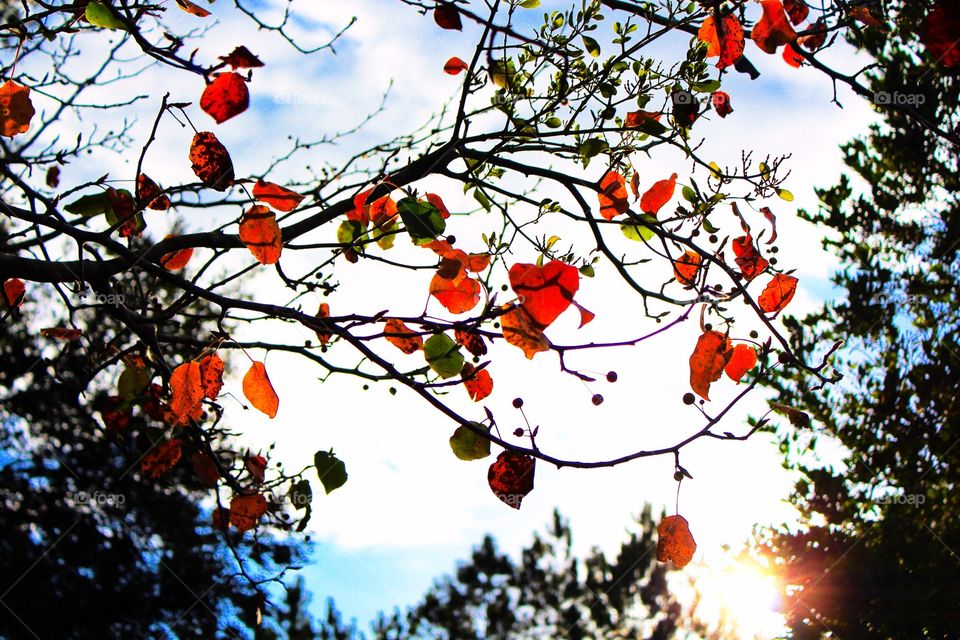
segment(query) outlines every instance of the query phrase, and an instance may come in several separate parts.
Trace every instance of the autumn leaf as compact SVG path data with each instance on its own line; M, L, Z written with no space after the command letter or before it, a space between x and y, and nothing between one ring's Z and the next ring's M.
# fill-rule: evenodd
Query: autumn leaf
M478 304L480 299L481 287L478 281L468 277L460 276L449 280L438 273L433 276L430 284L429 291L447 310L454 314L460 314L468 312Z
M264 66L264 63L244 46L238 46L228 55L219 57L220 60L229 65L234 69L245 68L254 68Z
M57 188L60 183L60 167L55 165L48 167L45 178L46 185L51 188Z
M763 10L763 15L752 30L751 37L760 49L769 54L774 54L780 46L790 43L796 39L796 33L789 23L782 4L780 0L760 0Z
M170 404L170 410L174 419L173 424L178 425L187 424L190 419L198 420L202 414L202 402L204 394L200 364L192 361L180 365L174 369L169 380L172 397Z
M218 191L225 191L232 183L234 179L234 168L228 152L213 133L204 131L196 133L191 144L189 157L194 172L204 185Z
M49 337L68 342L79 338L82 334L81 330L73 328L55 327L49 327L40 329L40 334L46 337Z
M223 385L224 361L215 353L206 356L199 362L202 392L207 399L214 400L218 397Z
M182 454L182 442L177 439L170 439L154 446L142 457L140 464L140 470L142 474L148 478L155 479L168 472L179 462Z
M695 541L689 529L689 524L682 515L666 516L658 525L657 560L661 562L673 562L676 567L681 568L685 566L692 560L697 548Z
M487 347L482 338L479 334L459 329L455 329L455 339L457 343L463 346L473 355L478 357L487 354Z
M245 396L255 408L267 415L272 419L278 414L279 399L271 383L264 365L262 362L257 361L253 363L243 379L242 388Z
M827 31L826 24L823 18L819 18L809 29L810 33L807 35L798 37L797 41L799 45L808 50L815 51L824 45L827 37Z
M777 239L776 216L769 207L762 207L760 211L771 226L772 235L765 243L769 245L774 243Z
M217 485L220 475L215 463L211 458L204 454L199 452L194 452L191 456L190 460L191 466L195 475L202 484L209 487L213 487Z
M791 424L799 428L807 428L811 427L811 418L806 412L787 405L775 402L770 402L770 406L777 412L787 416Z
M423 338L410 329L401 321L397 319L391 318L386 321L384 332L384 336L388 341L399 349L404 353L409 355L419 350L423 349Z
M462 25L459 11L456 6L449 2L440 2L434 11L434 19L437 25L444 29L462 31Z
M756 365L758 360L756 352L754 348L745 344L738 344L733 348L729 359L724 370L727 376L738 383L746 373Z
M785 11L793 25L798 25L804 21L809 16L809 8L804 0L784 0L783 6Z
M802 66L805 59L792 45L788 43L784 48L783 55L784 60L790 67L799 68Z
M189 0L175 0L177 6L185 12L198 17L204 18L210 15L209 11L197 5Z
M921 40L933 59L935 63L947 68L952 68L960 65L960 47L957 43L960 39L960 9L955 0L942 0L925 18Z
M488 483L492 491L502 502L515 509L519 509L523 498L534 489L535 459L530 456L509 451L503 451L489 468L488 473Z
M884 24L871 13L869 8L865 6L856 6L848 8L848 14L856 20L867 26L874 27L883 30L885 30Z
M659 112L650 112L642 110L636 110L638 111L628 112L624 121L624 127L631 128L641 128L651 121L659 123L659 122L663 114Z
M698 32L698 39L706 43L708 47L707 52L707 57L719 56L716 68L723 69L732 65L742 56L745 44L744 31L738 19L730 13L722 18L719 31L714 16L707 16Z
M487 369L482 369L476 372L471 364L465 364L461 371L461 375L464 379L464 385L473 401L478 402L486 398L492 393L493 387L493 379Z
M731 354L728 348L728 341L726 336L714 330L710 330L703 333L699 338L694 351L689 358L690 378L690 384L692 389L705 400L709 400L709 390L711 383L719 380Z
M687 250L674 264L674 274L677 281L684 285L690 286L694 284L701 264L701 257L699 253L692 250Z
M501 327L504 338L508 343L518 347L522 350L528 359L532 359L536 353L550 350L550 343L544 335L541 327L534 322L522 306L515 306L500 317ZM510 306L505 304L505 308Z
M276 219L276 214L264 205L254 205L244 213L239 228L239 237L258 261L262 264L275 264L279 259L283 249L281 231Z
M728 93L721 91L717 91L712 94L711 101L714 109L719 116L723 119L734 111L731 105L730 97Z
M516 263L508 272L510 285L519 297L521 307L541 330L547 327L570 305L579 286L579 273L577 269L560 261L554 260L541 267L533 264Z
M230 523L241 532L245 532L257 526L262 516L266 513L268 505L265 496L258 494L251 495L237 495L231 501L229 510L230 518Z
M264 481L267 464L267 460L263 456L257 455L246 456L244 463L244 467L253 479L256 484L260 484Z
M746 235L735 238L732 242L732 245L735 256L735 261L740 269L743 276L748 282L763 272L769 265L768 261L761 256L757 250L750 235Z
M194 249L189 247L175 252L165 253L160 259L160 265L170 271L180 270L186 267L192 257Z
M166 210L170 208L171 202L158 185L147 175L142 173L137 177L136 198L139 207L144 207L154 210Z
M490 455L490 440L477 433L465 425L460 425L454 432L449 441L451 449L456 457L461 460L470 461L486 458ZM471 424L480 429L486 430L486 427L479 423L473 422Z
M3 291L5 304L10 307L19 307L23 301L25 293L25 286L23 281L17 278L11 278L4 281Z
M764 290L759 297L758 302L761 309L767 313L778 313L784 309L792 299L796 291L798 279L792 276L783 274L776 274L773 278L766 286Z
M36 113L29 95L30 91L29 87L23 86L12 80L7 80L0 88L0 135L11 138L29 130L30 121Z
M457 56L452 57L445 63L443 68L444 72L450 75L457 75L468 69L469 65Z
M607 172L601 181L598 196L600 207L600 214L607 220L612 220L617 216L626 212L629 208L628 194L624 177L617 172L611 170Z
M675 125L686 128L692 127L700 115L699 108L699 103L697 99L691 92L683 90L678 90L671 93L672 115Z
M330 317L330 308L328 303L324 302L319 304L318 312L314 317L320 320ZM328 331L323 331L318 329L315 332L320 343L323 346L327 345L332 336L332 333Z
M207 85L201 96L200 103L201 109L209 115L219 124L245 111L249 105L249 93L244 78L237 73L232 71L218 74L211 83Z
M348 478L345 463L338 458L332 451L317 451L314 457L314 464L316 468L319 479L324 487L326 495L345 484Z
M272 183L258 180L253 188L253 196L255 199L266 203L278 211L285 212L289 212L295 209L305 197L293 191Z
M675 172L669 179L661 180L655 183L642 196L640 200L640 208L642 212L652 216L656 216L658 212L673 196L675 191L677 175Z

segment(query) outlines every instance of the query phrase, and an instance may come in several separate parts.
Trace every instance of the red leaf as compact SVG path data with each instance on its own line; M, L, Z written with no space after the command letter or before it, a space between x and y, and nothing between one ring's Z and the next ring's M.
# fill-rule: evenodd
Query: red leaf
M708 45L707 57L719 56L716 68L723 69L732 65L742 56L745 44L744 31L738 19L730 13L722 18L719 34L714 16L707 16L698 32L698 38Z
M751 37L760 49L769 54L774 54L780 46L792 42L796 37L796 33L790 25L784 10L783 4L778 0L760 0L763 10L763 16L753 28Z
M223 380L224 364L222 360L216 353L205 356L199 363L201 383L204 397L213 400L217 398L223 386Z
M141 472L148 478L157 478L171 470L180 460L182 453L182 442L177 439L171 439L154 446L142 457L140 467Z
M457 343L463 346L474 356L481 356L487 354L487 347L483 340L482 336L478 334L459 329L455 329L455 339Z
M469 68L469 65L464 61L458 57L454 56L449 59L445 64L443 68L444 72L450 75L457 75Z
M682 515L666 516L658 525L657 560L661 562L673 562L676 567L681 568L689 563L692 559L697 547L694 538L690 532L688 522Z
M249 105L249 93L245 81L242 76L234 72L225 72L217 75L213 81L203 91L200 101L201 108L219 124L245 111Z
M479 303L481 290L480 283L471 278L464 276L447 279L437 272L431 280L429 291L447 310L454 314L460 314L468 312Z
M884 24L871 13L869 8L864 6L858 6L852 7L848 10L849 15L859 22L869 26L881 29L884 29Z
M138 177L136 192L136 198L139 204L138 208L142 206L155 210L166 210L170 208L171 204L169 199L160 188L155 181L145 174L141 173Z
M11 80L7 80L0 88L0 136L12 137L28 131L31 119L36 113L29 96L30 89Z
M731 355L726 336L716 331L711 330L703 333L699 338L694 351L689 358L690 376L690 384L692 389L705 400L709 400L709 390L711 383L719 379Z
M253 362L250 368L244 377L242 385L244 394L254 407L267 415L272 419L277 415L279 403L279 399L269 379L265 366L262 362Z
M734 111L731 105L729 93L718 91L712 94L712 104L719 117L724 118Z
M255 455L246 457L244 464L245 468L257 484L261 484L264 480L267 463L266 459L263 456Z
M826 24L823 18L820 18L808 29L812 32L808 35L800 36L797 41L799 45L811 51L815 51L824 45L827 37L827 33Z
M397 319L388 319L385 325L384 336L389 342L408 355L423 349L423 338L419 335L411 330L401 321Z
M764 271L769 265L768 261L761 256L757 250L750 235L746 235L733 239L732 244L736 263L740 269L743 276L748 282Z
M758 302L761 309L767 313L778 313L784 309L792 299L796 291L798 279L792 276L781 274L776 274L773 278L766 286L764 290L759 297Z
M188 0L175 0L176 4L185 12L201 18L208 17L210 12Z
M783 60L790 66L796 68L800 68L805 60L803 56L790 44L786 44L783 53Z
M520 298L520 306L541 330L547 327L570 305L579 286L579 274L576 268L559 261L554 260L542 267L532 264L516 263L509 271L510 285Z
M642 110L636 110L638 111L628 112L623 125L628 128L635 128L641 126L645 121L650 120L657 122L660 120L663 114L658 112L649 112Z
M724 370L728 377L739 383L742 377L757 364L758 359L755 349L748 345L744 344L738 344L733 348L728 362Z
M205 486L212 487L217 485L220 475L215 462L207 456L199 452L195 452L191 457L191 466L196 476Z
M267 502L263 495L257 494L252 495L242 495L236 496L231 500L229 513L230 519L230 523L237 528L240 532L244 532L257 526L260 519L267 510Z
M804 0L784 0L784 8L790 20L793 25L798 25L808 18L809 8Z
M253 205L244 215L239 227L239 236L257 260L262 264L275 264L279 259L282 252L282 235L274 212L262 205Z
M55 165L49 167L46 173L45 182L48 187L55 188L59 187L60 179L60 167Z
M960 7L955 0L941 0L925 19L921 41L936 62L947 68L952 68L960 65L960 47L957 43L960 39Z
M81 330L72 328L54 327L47 328L42 328L40 331L41 335L69 342L79 338L82 334Z
M607 220L612 220L617 216L626 212L629 208L628 195L625 180L623 176L617 172L611 170L606 173L600 184L601 189L598 195L600 206L600 214Z
M643 212L652 216L656 216L658 212L673 196L676 186L677 173L674 173L669 179L658 181L642 195L640 202L640 208Z
M462 24L458 9L452 4L448 2L443 2L438 5L434 11L434 18L437 25L444 29L462 31Z
M319 305L318 311L315 317L318 319L330 318L330 311L329 304L324 302ZM317 330L316 334L321 345L326 345L332 337L332 332Z
M192 257L194 249L190 247L178 251L165 254L160 258L160 265L169 271L173 271L183 269L189 262Z
M204 397L204 391L200 366L199 362L189 362L180 365L174 369L169 380L172 397L170 404L170 411L173 417L172 424L177 425L187 424L190 419L198 420L202 415L202 401Z
M512 508L519 509L523 498L534 489L535 458L529 456L509 451L503 451L489 468L488 473L488 484L495 495L503 502Z
M255 68L265 66L261 60L242 45L237 47L228 55L219 57L220 60L229 65L234 69L243 68Z
M493 387L493 380L486 368L475 372L472 365L466 364L461 371L461 374L464 379L464 385L473 401L478 402L486 398L492 393Z
M776 217L772 211L769 207L763 207L760 211L764 216L767 221L771 224L772 230L772 234L770 238L765 244L772 244L776 241L777 237L776 222Z
M674 264L674 275L679 283L689 286L694 284L701 264L701 255L694 250L687 250Z
M305 197L295 192L275 184L258 180L253 189L253 197L257 200L265 202L273 208L282 212L289 212L295 209Z
M118 190L111 187L106 190L106 197L112 209L117 221L121 223L119 227L119 233L121 237L130 237L139 236L144 228L142 218L136 214L136 204L131 194L125 190Z
M219 191L224 191L232 184L234 177L234 171L231 159L226 149L212 132L199 132L194 137L191 145L189 157L194 172L206 187Z
M446 219L450 217L450 213L439 195L428 193L425 197L428 202L436 207L440 211L442 218ZM394 213L396 213L395 209Z
M549 350L551 345L543 333L543 328L535 324L523 307L517 306L500 317L502 333L507 342L521 349L528 359L532 359L536 353Z
M25 293L25 286L23 281L17 278L12 278L4 281L4 300L7 306L14 307L19 307L23 301Z

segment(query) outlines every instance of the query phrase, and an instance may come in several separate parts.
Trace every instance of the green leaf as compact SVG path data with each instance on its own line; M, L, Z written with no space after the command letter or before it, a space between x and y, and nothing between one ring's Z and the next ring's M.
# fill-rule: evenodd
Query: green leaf
M344 463L335 456L332 450L328 451L318 451L315 455L314 461L317 471L318 476L327 494L344 485L348 478Z
M549 128L556 129L562 127L562 121L559 117L553 116L545 120L545 125Z
M648 215L643 215L641 223L627 223L621 225L621 230L624 236L632 240L645 242L650 240L655 235L652 226L658 224L656 218Z
M584 35L582 38L585 47L587 51L591 56L595 58L599 57L601 52L600 47L597 41L591 37Z
M720 89L721 85L720 81L715 80L705 82L693 83L690 87L695 91L701 93L712 93Z
M667 131L667 127L652 118L644 118L635 129L647 134L661 136Z
M585 159L591 158L599 154L609 148L607 142L601 138L591 138L581 143L579 150L580 155Z
M457 343L444 333L440 333L433 336L424 343L424 353L426 360L430 366L441 378L446 379L459 374L464 364L464 358L459 349Z
M62 207L68 212L86 217L90 217L101 214L111 208L106 191L102 191L96 194L84 196L73 202Z
M528 9L534 9L539 7L542 1L538 0L523 0L519 5L520 7Z
M397 209L407 231L414 243L419 245L427 244L445 231L445 222L439 209L429 202L418 200L412 197L405 197L397 203Z
M482 436L476 433L465 425L461 425L454 432L449 441L452 450L456 457L462 460L469 461L482 459L490 455L491 451L490 441ZM482 429L486 430L486 427L480 423L472 422L471 424Z
M785 201L790 202L794 201L794 195L789 191L785 189L776 189L777 193L779 197Z
M476 201L487 211L491 211L492 207L490 200L487 197L482 191L478 189L474 189L473 196Z
M684 199L692 204L697 204L697 197L695 191L691 187L687 186L683 186L682 191L682 196Z
M722 176L722 171L719 165L715 162L710 162L709 167L711 171L711 175L716 179L720 179Z
M297 510L309 509L312 501L312 490L309 482L306 478L301 480L293 484L288 494L291 505Z
M587 277L591 277L591 278L595 276L595 271L592 265L586 264L579 268L579 272L583 275Z
M87 4L85 14L86 20L95 26L107 29L125 29L127 25L114 14L111 8L100 2L91 2Z

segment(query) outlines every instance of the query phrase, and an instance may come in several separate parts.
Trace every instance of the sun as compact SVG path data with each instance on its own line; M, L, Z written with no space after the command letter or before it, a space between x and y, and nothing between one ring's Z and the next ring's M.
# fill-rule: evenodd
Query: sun
M782 637L785 631L783 616L780 612L781 608L782 590L776 578L755 561L745 558L730 561L726 566L713 568L696 580L695 587L701 597L697 609L698 617L714 623L718 628L731 633L736 637L747 639L770 639Z

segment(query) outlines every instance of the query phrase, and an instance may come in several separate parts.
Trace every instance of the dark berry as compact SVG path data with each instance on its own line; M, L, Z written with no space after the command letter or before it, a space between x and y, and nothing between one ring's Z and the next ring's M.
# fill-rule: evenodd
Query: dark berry
M594 394L592 398L592 403L596 406L598 406L602 404L604 400L603 396L600 394Z
M518 427L514 430L513 435L517 437L522 437L523 435L523 429Z
M675 471L675 472L673 476L674 480L679 482L682 481L683 477L683 473L679 471Z
M683 395L682 401L685 405L692 405L695 401L695 397L693 393L688 392Z
M758 332L756 330L752 330L749 335L753 339L757 339L759 336Z
M520 398L515 398L512 403L514 408L520 409L523 405L523 400Z
M617 381L618 379L618 375L615 371L611 371L606 374L606 378L608 382L613 383Z

